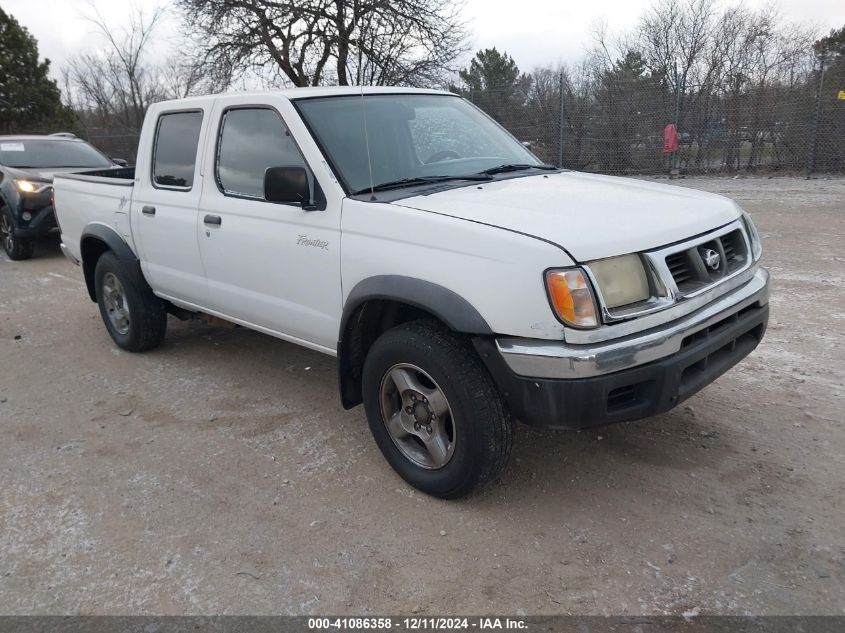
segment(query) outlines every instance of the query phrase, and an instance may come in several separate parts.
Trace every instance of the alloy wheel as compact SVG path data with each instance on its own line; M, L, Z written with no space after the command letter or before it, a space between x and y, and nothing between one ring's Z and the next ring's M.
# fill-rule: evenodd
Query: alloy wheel
M11 253L14 249L14 241L13 228L7 214L2 214L0 217L0 238L7 253Z
M115 274L108 272L103 279L103 299L107 315L112 326L119 334L124 335L128 333L130 328L130 320L128 303L123 286Z
M392 366L382 377L380 388L380 405L382 420L394 444L405 457L423 469L436 470L445 467L454 455L456 435L453 415L446 396L429 374L413 364L403 363Z

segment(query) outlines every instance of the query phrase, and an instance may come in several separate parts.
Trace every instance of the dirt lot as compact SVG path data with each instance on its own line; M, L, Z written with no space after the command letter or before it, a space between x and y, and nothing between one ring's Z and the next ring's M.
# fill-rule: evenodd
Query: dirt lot
M373 444L361 410L344 411L337 402L334 360L254 332L172 322L165 345L151 354L131 355L114 347L83 288L80 273L48 242L30 262L0 264L0 614L351 613L676 614L697 608L701 613L845 614L845 430L842 411L845 377L845 180L711 180L681 183L733 196L754 214L766 244L766 262L775 277L770 329L761 347L744 363L673 412L653 419L580 434L517 430L511 464L503 479L468 501L446 503L419 495L393 474Z

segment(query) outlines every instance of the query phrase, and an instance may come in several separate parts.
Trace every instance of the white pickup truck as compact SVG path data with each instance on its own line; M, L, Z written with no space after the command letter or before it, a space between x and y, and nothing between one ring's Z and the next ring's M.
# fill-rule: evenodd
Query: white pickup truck
M513 420L556 428L579 429L645 417L671 409L728 370L758 346L768 320L768 272L759 266L762 245L749 215L729 199L683 188L567 171L543 164L511 135L467 101L445 92L389 88L303 88L285 91L200 97L155 104L146 115L135 168L56 175L54 196L66 256L81 266L91 300L97 302L108 333L121 348L139 353L162 343L169 313L181 318L204 312L337 357L341 401L347 409L363 402L374 439L390 464L410 485L444 499L459 497L500 473L510 452Z

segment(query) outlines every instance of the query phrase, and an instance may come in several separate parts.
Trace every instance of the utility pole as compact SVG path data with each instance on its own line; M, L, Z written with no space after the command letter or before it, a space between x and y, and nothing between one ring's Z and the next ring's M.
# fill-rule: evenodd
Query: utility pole
M816 169L818 145L819 126L821 115L821 107L823 92L827 49L822 49L820 56L820 71L819 80L816 93L816 98L814 118L812 128L811 150L808 157L807 170L807 176L808 180Z
M562 69L559 76L559 109L558 132L558 167L563 167L564 142L565 136L565 113L564 74Z

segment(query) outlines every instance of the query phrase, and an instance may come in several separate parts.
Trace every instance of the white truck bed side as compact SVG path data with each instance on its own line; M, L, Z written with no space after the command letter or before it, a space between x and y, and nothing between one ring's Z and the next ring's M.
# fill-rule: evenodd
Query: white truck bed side
M128 214L134 182L134 177L127 177L131 172L134 176L134 168L114 171L114 175L103 176L101 172L87 172L72 174L60 174L56 176L54 191L54 203L56 215L62 231L64 244L68 250L77 260L81 259L80 246L82 234L86 226L92 223L103 224L117 231L135 252L135 247L132 239Z

